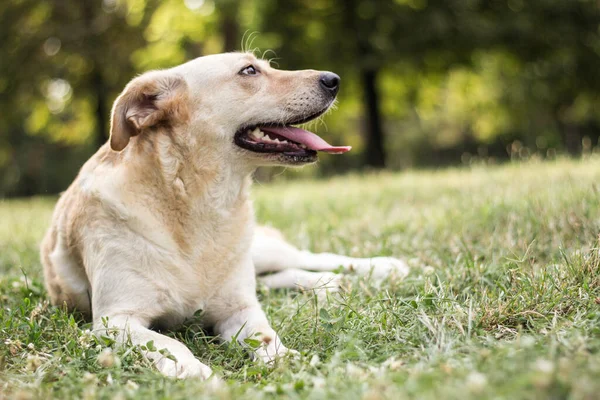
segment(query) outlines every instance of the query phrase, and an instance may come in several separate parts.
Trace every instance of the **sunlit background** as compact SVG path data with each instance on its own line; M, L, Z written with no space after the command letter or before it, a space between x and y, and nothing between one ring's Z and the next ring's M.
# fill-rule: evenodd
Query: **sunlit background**
M173 66L198 56L247 48L284 69L312 68L337 72L343 80L337 109L312 128L332 143L353 145L353 151L345 156L322 156L318 167L308 167L299 172L261 171L261 179L284 179L300 175L323 176L347 171L383 168L396 169L522 160L533 157L552 158L562 154L578 156L597 152L600 130L600 0L164 0L3 0L0 4L0 197L56 193L67 188L83 162L107 139L111 103L131 77L146 70Z

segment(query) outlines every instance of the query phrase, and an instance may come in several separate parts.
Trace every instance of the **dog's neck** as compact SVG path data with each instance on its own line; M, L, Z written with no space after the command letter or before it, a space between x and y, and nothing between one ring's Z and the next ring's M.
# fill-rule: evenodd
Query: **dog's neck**
M238 237L229 237L228 242L239 242L239 250L247 247L254 220L250 197L250 190L254 168L235 159L235 155L216 151L211 147L199 150L186 146L180 146L165 139L133 141L122 153L113 152L108 145L104 146L82 170L80 184L101 198L103 202L127 219L132 216L132 222L155 218L169 231L181 250L190 255L195 251L192 244L202 237L218 238L224 235ZM144 228L138 228L140 234L145 235Z
M217 208L223 211L242 206L249 198L249 192L252 181L251 177L256 167L240 161L235 154L221 150L216 146L206 143L177 143L173 138L166 135L156 135L153 139L132 144L130 152L144 153L143 157L135 156L149 165L145 168L153 172L146 178L151 180L161 194L167 195L170 203L179 203L183 207L204 207Z

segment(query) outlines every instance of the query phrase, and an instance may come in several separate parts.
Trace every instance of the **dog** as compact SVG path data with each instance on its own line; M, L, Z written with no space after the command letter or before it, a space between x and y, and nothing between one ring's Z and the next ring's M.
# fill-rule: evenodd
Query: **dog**
M170 69L147 72L133 79L116 100L112 110L109 140L82 167L76 179L57 202L50 227L40 246L46 286L52 303L76 310L92 318L94 332L100 336L117 331L116 342L137 345L154 344L145 355L163 375L180 378L193 377L207 379L213 370L199 361L184 344L150 329L158 326L170 330L201 309L203 322L225 341L236 339L257 359L268 363L289 352L270 325L256 297L257 274L264 285L275 288L338 286L337 268L383 277L393 273L403 276L409 271L402 261L386 257L359 259L332 254L315 254L292 247L275 229L255 226L250 191L253 171L259 166L300 166L316 162L318 152L343 153L351 149L346 146L332 146L315 134L293 126L319 118L334 103L341 79L334 73L311 70L285 71L272 68L269 63L245 52L204 56ZM248 338L258 341L260 346L248 346Z

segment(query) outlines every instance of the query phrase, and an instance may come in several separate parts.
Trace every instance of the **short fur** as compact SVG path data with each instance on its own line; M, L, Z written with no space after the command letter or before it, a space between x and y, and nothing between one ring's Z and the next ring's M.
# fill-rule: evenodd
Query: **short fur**
M340 267L382 277L394 271L403 276L407 269L402 262L390 258L356 259L330 254L316 254L300 251L285 242L280 234L269 228L256 229L250 197L251 175L257 166L287 164L280 156L267 156L243 150L234 144L233 135L242 126L269 121L284 122L300 118L330 106L333 100L322 95L318 83L319 71L278 71L248 53L229 53L199 58L171 69L146 73L132 80L115 102L112 114L110 139L82 168L77 178L57 203L52 222L40 249L46 284L52 303L81 311L93 318L94 330L101 335L113 327L119 332L118 341L144 344L153 339L156 349L167 349L177 360L166 357L157 350L146 355L164 375L207 378L213 373L180 342L151 330L151 326L174 327L201 309L206 321L224 341L236 336L242 345L249 336L263 343L251 353L258 359L268 362L288 352L268 322L256 298L256 273L275 272L262 278L265 284L272 287L312 287L339 281L331 271ZM250 77L237 73L250 63L261 70L260 76Z

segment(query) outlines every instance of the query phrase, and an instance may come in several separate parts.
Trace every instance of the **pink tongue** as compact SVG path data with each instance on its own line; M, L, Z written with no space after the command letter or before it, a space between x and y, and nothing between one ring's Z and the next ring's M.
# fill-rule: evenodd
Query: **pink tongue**
M341 154L350 151L351 146L332 146L316 134L296 127L259 127L262 131L267 133L271 132L290 140L304 145L311 150L326 152L332 154Z

